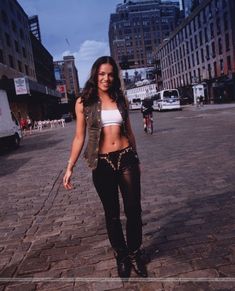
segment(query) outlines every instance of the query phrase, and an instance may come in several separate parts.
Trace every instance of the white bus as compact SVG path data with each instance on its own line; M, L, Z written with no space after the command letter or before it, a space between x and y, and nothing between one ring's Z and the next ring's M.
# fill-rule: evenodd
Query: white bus
M153 104L153 109L161 111L162 110L181 110L180 101L179 91L176 89L166 89L158 92L156 94L153 98L152 96Z

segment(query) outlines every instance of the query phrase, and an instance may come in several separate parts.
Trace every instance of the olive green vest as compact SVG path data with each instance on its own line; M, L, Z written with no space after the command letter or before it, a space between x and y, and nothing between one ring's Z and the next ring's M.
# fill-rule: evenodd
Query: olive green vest
M101 122L101 103L99 99L98 102L94 102L93 104L88 106L84 106L84 110L87 128L88 140L86 148L84 153L84 157L87 161L89 167L93 169L97 167L98 160L99 146L101 131L102 127ZM122 134L128 137L127 134L126 128L126 124L128 116L128 110L126 105L124 101L120 102L117 102L117 106L119 110L123 120L122 127Z

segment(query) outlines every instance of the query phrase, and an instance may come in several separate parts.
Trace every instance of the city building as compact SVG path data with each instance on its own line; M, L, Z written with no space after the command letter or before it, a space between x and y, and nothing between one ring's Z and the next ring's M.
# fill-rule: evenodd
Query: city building
M32 46L33 58L34 58L35 72L38 83L42 84L52 89L56 89L56 82L54 74L54 70L53 57L37 38L36 38L34 34L30 33L30 37Z
M178 2L162 2L159 0L145 0L140 1L135 0L131 1L125 1L121 4L117 5L115 13L111 14L109 26L109 42L111 55L123 70L135 68L150 67L154 65L153 61L155 53L155 48L161 43L163 39L167 38L171 32L175 29L180 20L179 18L180 12Z
M235 101L235 21L234 17L235 13L235 0L204 0L197 6L189 17L184 20L181 24L169 37L169 38L158 47L156 55L157 71L157 85L159 89L168 88L179 88L182 96L192 96L193 86L200 84L204 85L206 103Z
M75 101L79 96L80 90L78 78L78 74L77 69L75 65L75 60L74 56L65 56L64 55L63 60L57 61L54 62L54 73L56 81L57 89L62 95L63 97L61 101L62 104L68 104L68 106L62 106L64 107L63 111L68 111L73 112L74 110L74 105Z
M36 55L32 45L30 33L28 16L16 0L1 0L0 3L0 82L0 88L7 92L10 103L11 109L18 118L25 117L28 115L34 120L53 118L56 112L56 108L61 96L58 92L53 89L53 86L49 88L44 84L37 80L38 72L36 73L37 64L40 60L35 61ZM39 56L42 60L43 56ZM43 51L41 50L38 56Z
M33 57L32 47L30 39L28 19L27 15L17 1L13 0L2 0L0 3L0 11L1 15L0 20L0 78L9 78L22 77L26 76L30 79L36 81L36 76Z
M188 15L191 13L192 1L194 0L181 0L181 5L184 15L184 17L190 16Z

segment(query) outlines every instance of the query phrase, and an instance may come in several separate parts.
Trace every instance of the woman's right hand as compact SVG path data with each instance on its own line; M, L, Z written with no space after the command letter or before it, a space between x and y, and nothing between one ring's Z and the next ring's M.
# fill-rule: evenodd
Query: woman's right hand
M71 190L73 187L70 181L71 179L72 174L72 170L67 169L65 174L63 178L63 185L66 190Z

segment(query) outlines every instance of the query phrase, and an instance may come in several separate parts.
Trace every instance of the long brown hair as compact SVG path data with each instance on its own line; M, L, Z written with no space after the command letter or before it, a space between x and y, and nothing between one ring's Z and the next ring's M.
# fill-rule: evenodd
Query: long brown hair
M84 88L81 95L81 100L84 104L86 106L98 101L98 73L99 69L102 64L110 64L113 68L113 81L110 88L109 89L109 94L112 99L118 102L119 101L123 100L124 102L124 97L123 93L121 89L121 84L119 76L119 70L117 65L113 58L109 56L102 56L96 60L92 66L89 78L85 84Z

